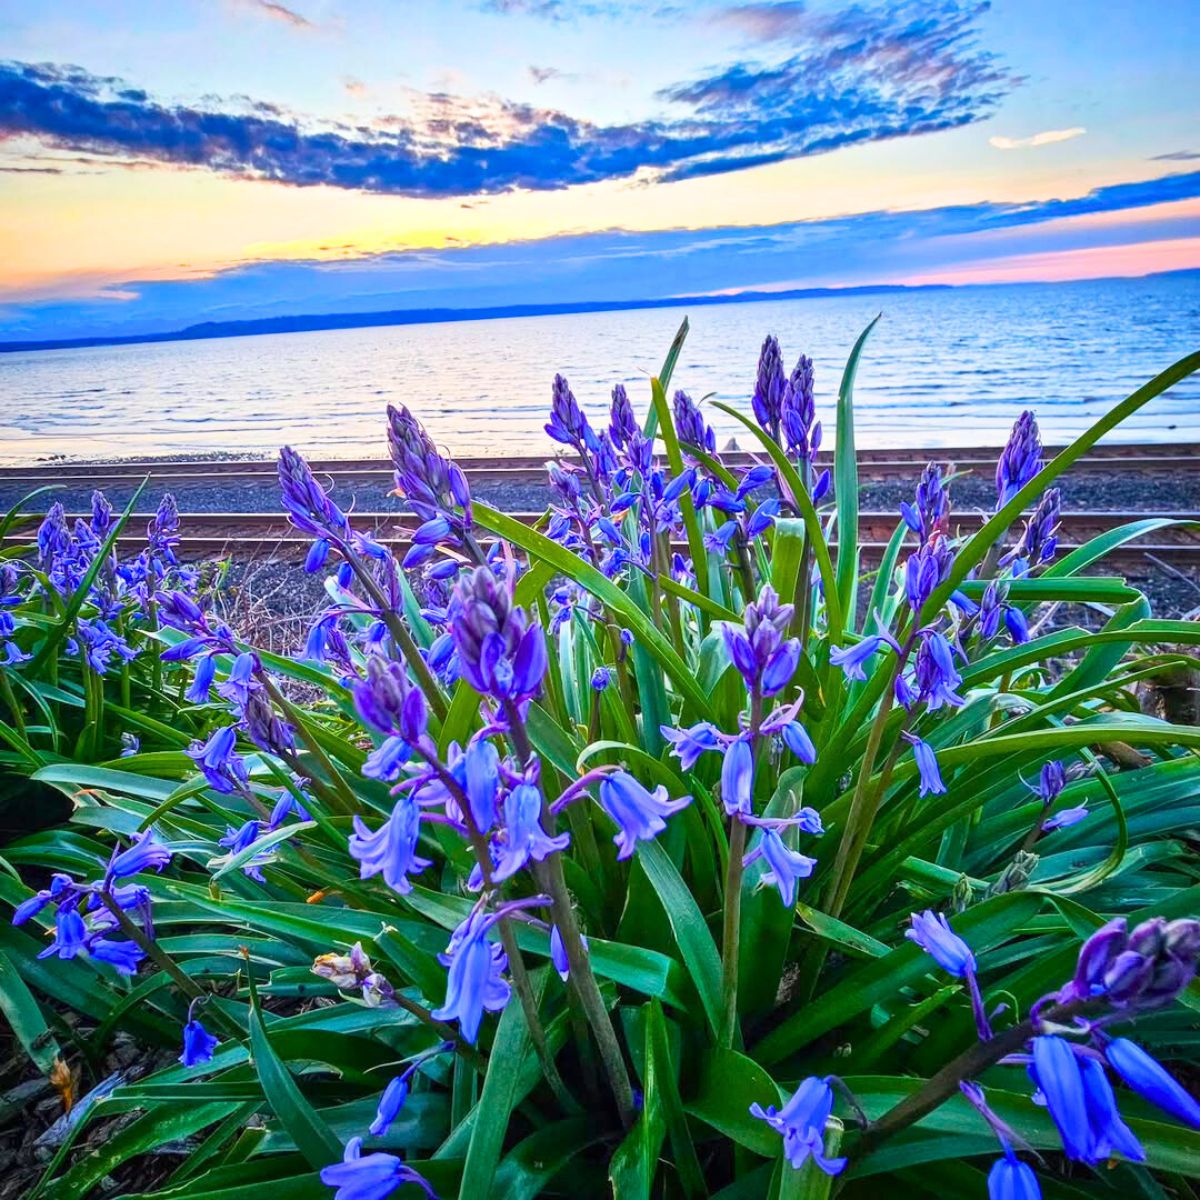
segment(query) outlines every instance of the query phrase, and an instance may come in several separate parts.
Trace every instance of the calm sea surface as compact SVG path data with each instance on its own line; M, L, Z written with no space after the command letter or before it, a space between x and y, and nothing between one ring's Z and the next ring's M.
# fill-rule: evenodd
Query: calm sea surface
M322 332L6 355L0 356L0 462L15 463L57 454L94 457L221 451L270 454L282 441L319 456L383 455L385 404L406 403L424 422L434 439L458 454L538 453L552 446L542 430L554 372L567 375L579 400L599 425L614 382L625 382L639 410L649 405L648 375L655 373L686 310L665 309ZM952 291L737 304L695 309L673 385L740 405L748 402L763 334L778 334L789 366L801 351L815 360L818 405L830 436L834 425L832 407L842 366L858 332L882 308L883 314L861 362L855 394L860 446L998 444L1021 408L1034 407L1048 442L1069 438L1150 377L1200 345L1200 277L973 288ZM1193 376L1150 404L1112 436L1163 443L1200 437L1200 376ZM715 409L709 416L722 439L738 431Z

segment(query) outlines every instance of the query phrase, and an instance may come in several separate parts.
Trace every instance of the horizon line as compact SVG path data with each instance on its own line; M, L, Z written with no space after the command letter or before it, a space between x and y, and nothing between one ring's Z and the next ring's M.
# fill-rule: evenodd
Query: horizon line
M1007 280L991 282L835 285L768 290L763 288L627 300L592 300L544 304L534 303L455 308L446 306L339 313L314 313L220 321L204 321L160 333L86 335L74 338L0 341L0 354L38 352L112 346L220 339L348 329L513 319L557 315L571 315L695 306L701 307L795 299L819 299L843 296L1030 286L1055 286L1200 274L1200 267L1186 267L1137 275L1110 275L1079 279Z

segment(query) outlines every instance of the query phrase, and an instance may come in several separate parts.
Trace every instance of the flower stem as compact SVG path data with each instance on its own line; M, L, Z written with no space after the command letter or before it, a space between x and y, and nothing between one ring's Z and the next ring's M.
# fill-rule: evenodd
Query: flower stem
M595 978L566 883L560 855L554 854L535 866L535 877L551 898L553 916L563 942L570 969L569 978L597 1040L602 1061L617 1103L623 1125L628 1128L634 1120L633 1092L628 1072L612 1022ZM518 758L523 765L532 759L533 750L516 704L510 699L503 702L511 739ZM557 818L543 796L542 821L547 833L553 836Z
M731 821L729 847L724 896L724 914L722 952L722 1021L719 1033L720 1046L732 1047L737 1026L737 1004L739 965L742 881L744 872L743 862L746 840L746 826L736 814Z
M897 1104L864 1132L854 1151L855 1159L878 1147L883 1141L922 1119L959 1091L960 1082L972 1078L1010 1054L1018 1052L1042 1024L1064 1024L1090 1006L1077 1002L1056 1005L1036 1022L1029 1018L987 1040L975 1043L929 1078L921 1088Z

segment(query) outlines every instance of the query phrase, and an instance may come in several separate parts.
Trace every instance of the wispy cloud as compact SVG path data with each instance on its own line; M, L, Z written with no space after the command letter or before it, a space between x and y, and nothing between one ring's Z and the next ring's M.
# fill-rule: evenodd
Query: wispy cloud
M295 29L312 30L316 28L316 24L295 10L273 0L239 0L245 7L272 19L288 25Z
M1200 160L1200 151L1194 150L1181 150L1167 153L1152 156L1152 161L1195 161Z
M794 35L789 58L769 66L741 60L660 92L670 114L621 125L602 126L569 114L494 97L466 98L438 92L417 99L416 115L387 117L368 126L322 126L252 102L235 111L216 100L189 105L166 105L116 79L95 77L79 67L47 64L0 63L0 136L30 135L49 145L121 157L133 155L245 177L302 186L321 185L416 196L474 195L519 189L553 189L645 173L662 181L709 175L830 151L839 147L954 128L987 117L1017 80L974 43L980 6L943 0L931 9L915 0L895 0L884 7L858 8L807 22ZM479 120L481 108L494 118Z
M1010 150L1039 147L1068 141L1083 135L1088 131L1083 127L1071 127L1063 129L1042 131L1024 138L1014 138L1002 136L993 136L989 138L989 144L996 149Z

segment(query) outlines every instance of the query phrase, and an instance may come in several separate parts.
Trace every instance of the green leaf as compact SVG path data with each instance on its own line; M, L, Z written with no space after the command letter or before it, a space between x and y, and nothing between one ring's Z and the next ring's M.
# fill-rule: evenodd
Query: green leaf
M241 868L252 859L262 854L268 853L276 846L303 832L316 827L316 821L306 821L283 826L264 835L235 854L215 857L208 861L207 866L211 873L211 878L215 880Z
M752 1048L757 1059L770 1065L811 1043L814 1039L842 1025L916 981L930 970L929 958L917 947L909 942L857 968L786 1019ZM970 944L975 953L980 955L1008 938L1042 907L1042 896L1027 891L1002 895L972 907L956 919L956 932Z
M683 957L698 991L711 1030L715 1033L720 1026L722 1015L721 984L721 959L706 922L692 894L664 848L658 841L640 841L637 847L637 857L656 891Z
M867 338L881 318L881 314L876 316L858 337L845 366L838 395L834 475L838 538L837 585L842 610L851 629L855 626L859 528L859 491L853 409L853 390L860 357Z
M316 1171L342 1158L342 1146L335 1134L311 1106L289 1071L272 1046L263 1023L256 992L251 981L251 1004L249 1018L250 1046L254 1064L268 1102L306 1160Z
M518 1068L527 1055L534 1051L522 1004L514 997L502 1013L492 1050L465 1163L460 1193L464 1197L490 1195L512 1110L517 1100ZM549 974L549 968L540 968L528 974L535 1005L540 1006Z
M586 1149L603 1137L603 1131L594 1120L583 1117L575 1117L553 1123L525 1138L504 1158L495 1174L490 1195L491 1200L534 1200L544 1194L551 1180L571 1164L578 1161Z
M35 998L7 955L0 951L0 1010L6 1018L13 1033L40 1072L46 1075L50 1073L56 1058L61 1058L61 1050L48 1025Z
M673 339L657 377L661 388L665 392L669 387L677 361L689 332L690 327L688 318L685 316ZM644 435L651 442L657 434L658 411L653 402L649 408L644 426Z

